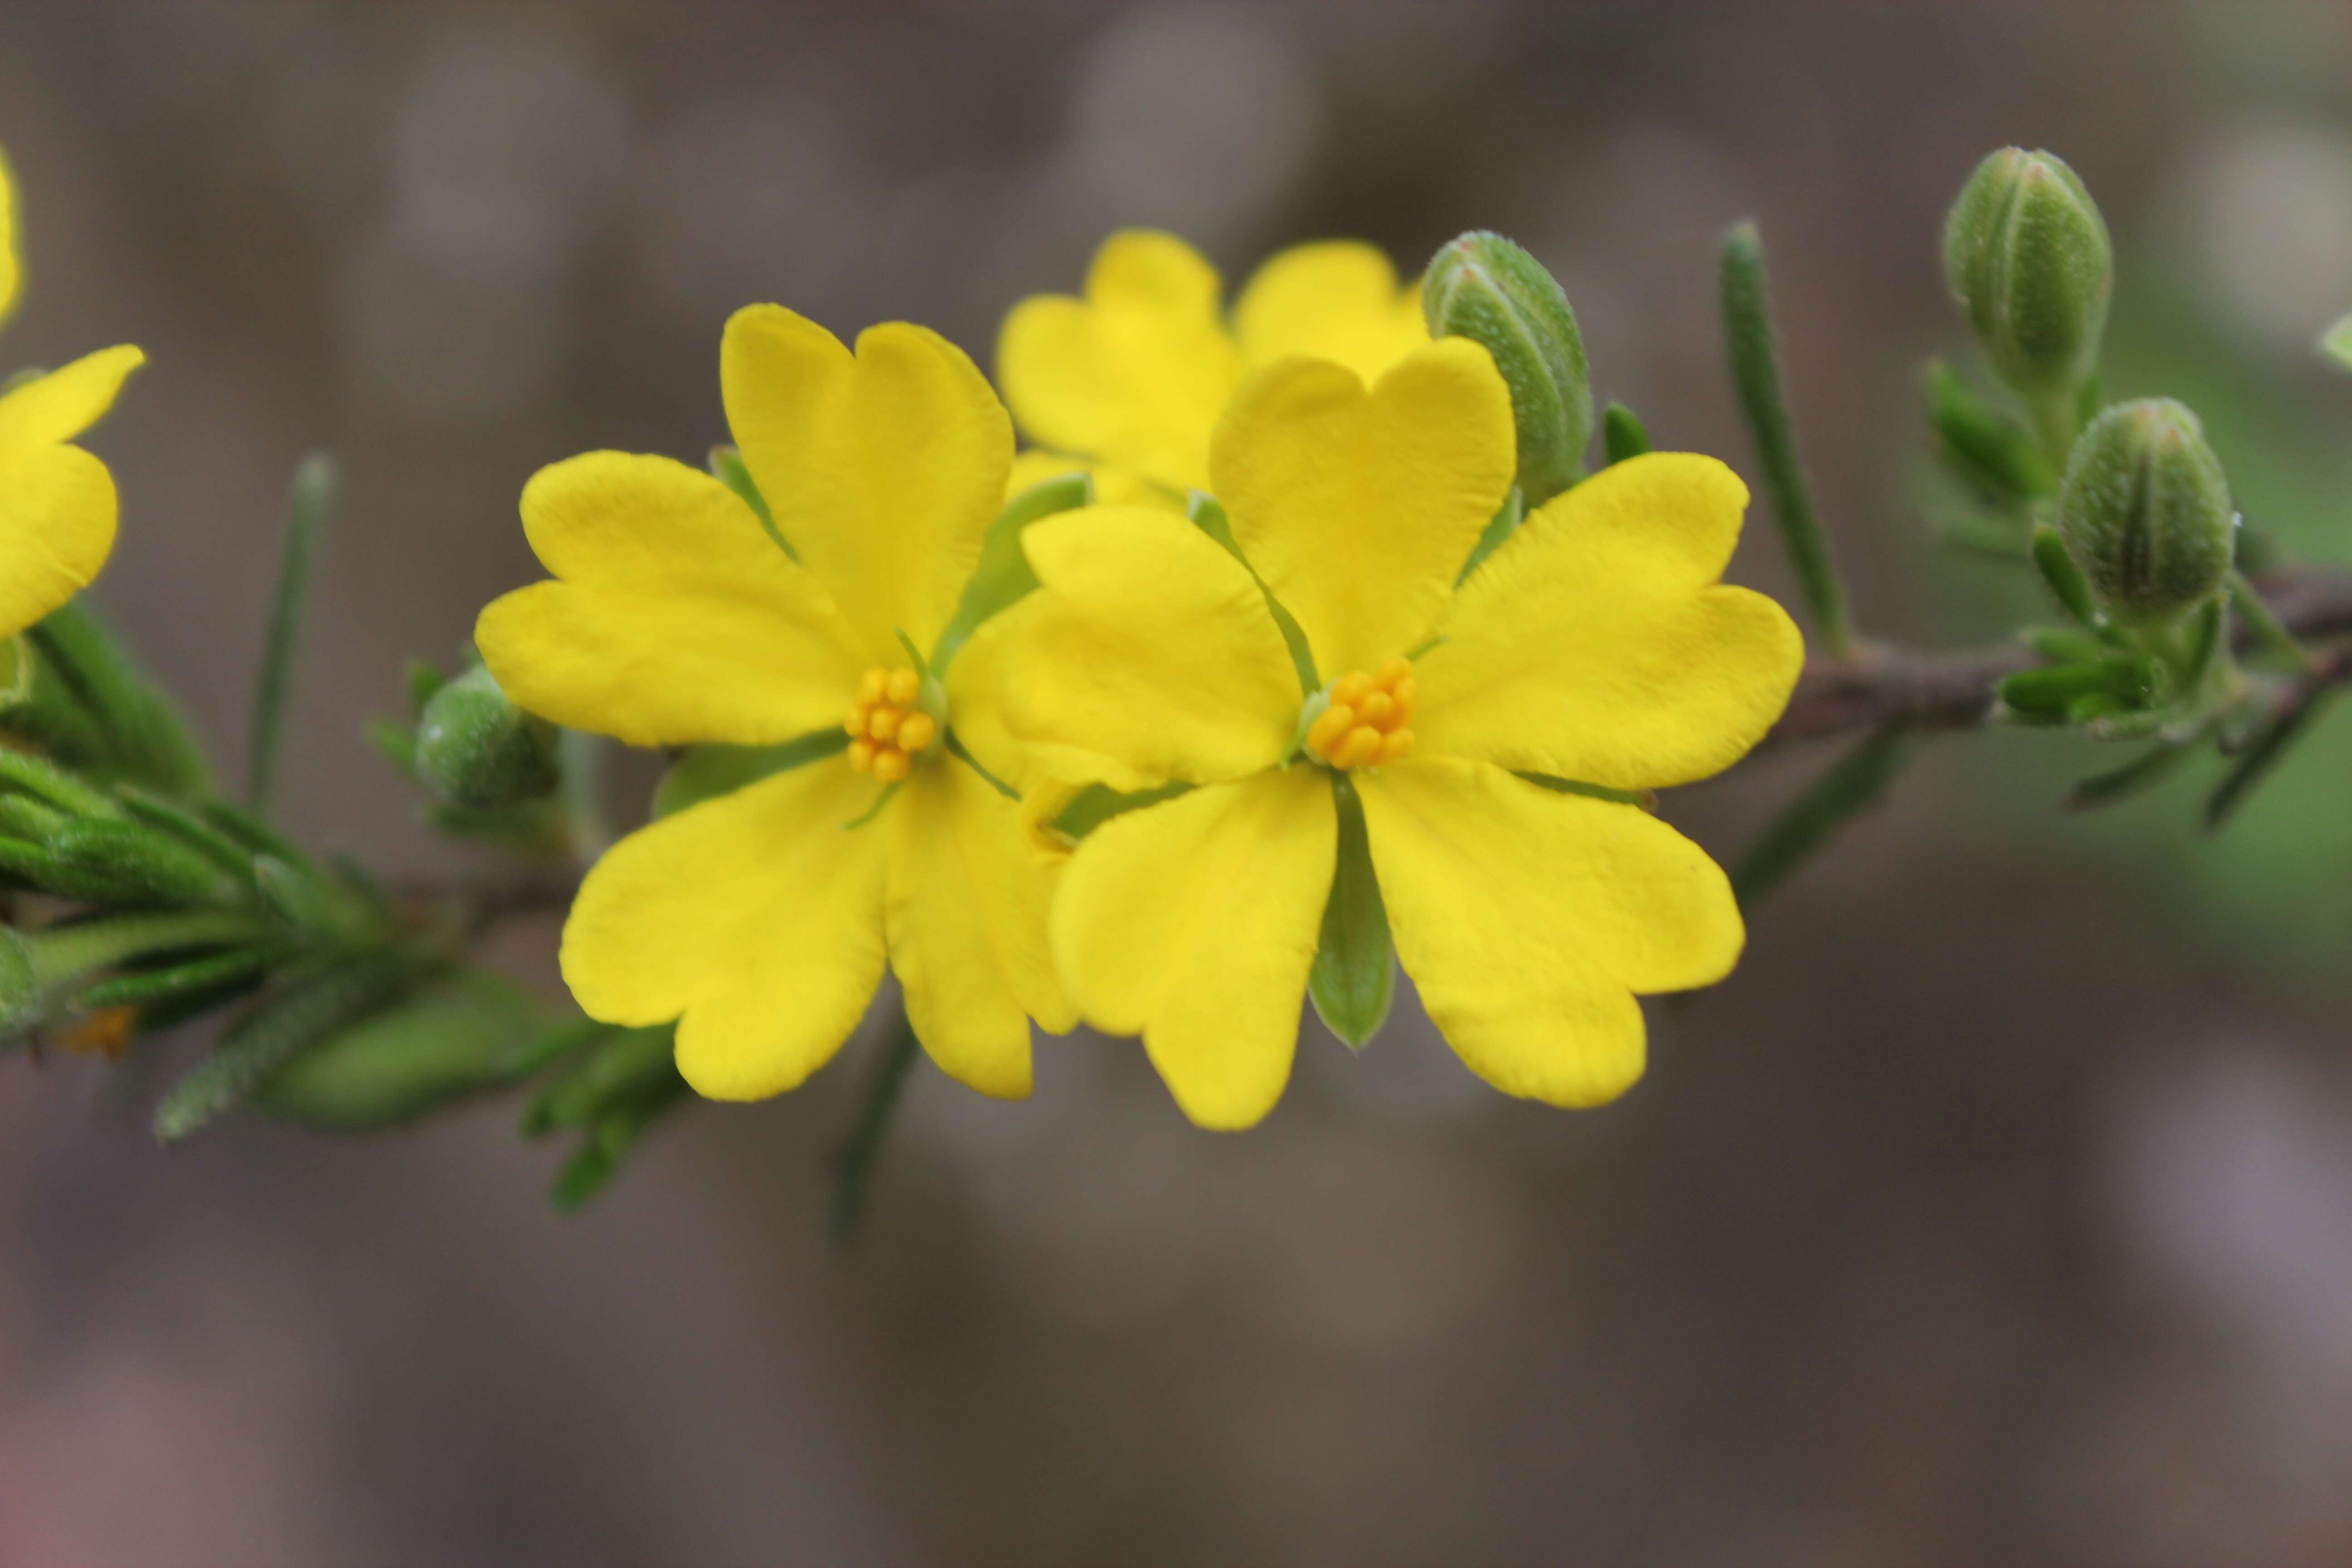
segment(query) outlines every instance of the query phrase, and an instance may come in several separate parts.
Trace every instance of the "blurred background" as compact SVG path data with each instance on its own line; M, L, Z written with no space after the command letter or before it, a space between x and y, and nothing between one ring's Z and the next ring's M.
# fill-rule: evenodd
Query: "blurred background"
M79 1061L0 1061L0 1563L876 1563L2343 1564L2352 1548L2352 715L2336 714L2218 841L2197 835L2197 779L2104 817L2061 816L2064 781L2116 760L2082 741L2012 732L1939 740L1879 812L1767 909L1729 984L1653 1014L1654 1071L1623 1103L1577 1116L1503 1101L1454 1065L1412 1006L1360 1058L1309 1023L1289 1098L1247 1137L1192 1130L1127 1043L1045 1041L1031 1104L993 1106L920 1069L854 1262L819 1247L823 1162L845 1117L858 1052L783 1101L678 1116L589 1213L558 1219L542 1197L558 1152L518 1141L510 1101L356 1143L240 1122L165 1155L145 1132L142 1083ZM1075 287L1105 230L1146 222L1190 235L1235 279L1282 243L1347 233L1385 244L1407 270L1463 227L1509 232L1563 277L1588 333L1598 392L1634 405L1660 442L1747 460L1716 341L1713 243L1734 218L1762 220L1801 430L1868 630L1935 646L2000 637L2035 601L2017 570L1937 549L1925 522L1918 365L1968 347L1939 286L1940 216L1978 157L2005 142L2060 152L2102 201L2120 254L2108 389L2183 395L2204 415L2248 516L2317 560L2352 558L2352 389L2308 345L2352 300L2352 13L2337 4L1258 5L1187 2L1125 7L19 5L0 12L0 136L19 174L29 286L4 344L12 368L131 340L152 361L96 440L124 492L122 542L96 597L188 700L221 758L241 756L286 475L317 444L347 466L302 673L289 813L297 832L401 873L456 869L359 725L395 707L404 657L453 658L482 602L533 576L514 498L537 466L598 445L698 457L721 431L715 347L730 309L777 299L837 329L914 317L982 356L1015 297ZM1776 756L1666 805L1724 857L1831 753ZM1790 582L1759 525L1734 574L1779 592ZM552 987L551 925L512 938L516 969Z

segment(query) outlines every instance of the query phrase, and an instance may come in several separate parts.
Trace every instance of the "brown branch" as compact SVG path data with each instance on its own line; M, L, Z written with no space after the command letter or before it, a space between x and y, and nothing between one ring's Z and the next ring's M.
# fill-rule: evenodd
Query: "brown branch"
M1825 738L1898 722L1923 729L1965 729L1982 724L1992 712L1995 685L2003 678L2037 663L2033 651L2021 643L2005 643L1972 650L1930 655L1882 647L1868 647L1851 659L1809 661L1783 718L1766 736L1763 746ZM2352 633L2352 572L2297 567L2266 574L2254 584L2278 618L2300 638L2318 638ZM2239 647L2250 646L2242 625L2236 633Z

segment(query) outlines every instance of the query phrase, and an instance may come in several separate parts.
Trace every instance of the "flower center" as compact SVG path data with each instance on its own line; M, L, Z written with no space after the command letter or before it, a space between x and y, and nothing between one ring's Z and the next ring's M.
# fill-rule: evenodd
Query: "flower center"
M1328 705L1307 726L1304 746L1315 758L1337 769L1377 766L1396 761L1412 751L1415 737L1409 727L1418 689L1409 659L1396 657L1370 673L1353 671L1332 682L1322 695Z
M913 762L935 745L941 732L938 717L918 705L923 694L921 679L915 669L875 667L866 670L844 727L850 737L847 753L851 767L889 784L907 778Z

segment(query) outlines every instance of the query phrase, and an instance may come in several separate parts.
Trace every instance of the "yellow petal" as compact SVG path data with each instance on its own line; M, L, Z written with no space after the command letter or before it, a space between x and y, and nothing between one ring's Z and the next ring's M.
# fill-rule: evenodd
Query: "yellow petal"
M59 369L28 379L0 396L0 452L72 440L100 420L111 407L126 377L144 363L144 353L135 346L123 345L90 353Z
M586 878L565 926L561 956L564 978L585 1012L607 1022L644 1026L678 1018L677 1065L696 1090L716 1100L756 1100L793 1089L833 1057L861 1018L882 975L885 959L884 903L889 828L881 820L848 832L841 826L871 805L876 787L836 758L790 771L656 822L622 840L599 861Z
M1410 352L1429 342L1417 282L1401 287L1391 262L1378 247L1358 241L1330 241L1292 247L1266 260L1243 289L1234 308L1234 331L1246 363L1254 369L1293 355L1328 360L1342 363L1369 382L1377 379Z
M1005 497L1007 500L1037 484L1076 473L1088 473L1094 480L1094 500L1099 504L1148 505L1182 514L1186 509L1187 496L1146 479L1137 470L1108 464L1094 463L1085 458L1044 448L1031 448L1016 456L1007 481Z
M1370 849L1399 957L1441 1034L1470 1068L1504 1092L1564 1106L1592 1106L1617 1097L1640 1077L1645 1054L1643 1018L1633 995L1712 984L1729 972L1742 946L1743 926L1727 879L1700 848L1638 807L1546 790L1486 763L1410 760L1360 781Z
M1255 1124L1278 1100L1290 1071L1306 988L1336 861L1337 820L1328 781L1318 769L1298 768L1204 787L1108 821L1081 843L1066 870L1051 919L1054 951L1066 985L1087 1021L1109 1033L1141 1036L1148 1053L1187 1116L1204 1128L1238 1129Z
M1028 557L1044 587L1010 610L1000 677L1006 721L1043 771L1066 780L1101 780L1122 791L1150 787L1175 779L1213 783L1274 765L1287 748L1301 701L1297 678L1260 590L1240 563L1188 521L1141 508L1093 507L1051 516L1030 525L1024 537Z
M855 355L826 330L779 306L760 305L739 310L728 324L722 346L722 389L730 428L779 530L856 626L875 663L903 663L898 631L927 649L950 616L978 558L982 534L1002 506L1013 457L1011 421L970 358L932 331L898 321L861 333Z
M983 1093L1001 1098L1025 1098L1031 1088L1030 1017L1054 1033L1066 1032L1076 1021L1052 969L1045 929L1054 877L1025 841L1019 807L959 760L947 757L917 770L891 808L896 837L887 904L890 963L901 981L908 1019L930 1057L948 1075Z
M21 263L17 232L16 184L13 170L4 153L0 153L0 321L5 321L13 310L19 290L21 279Z
M1371 667L1423 643L1440 614L1463 563L1508 490L1516 467L1516 438L1508 391L1484 348L1453 337L1413 352L1368 390L1353 372L1326 362L1290 359L1253 375L1238 392L1218 428L1212 465L1214 485L1244 553L1299 623L1326 676Z
M0 456L0 636L14 635L59 607L97 576L108 558L115 536L118 507L115 487L106 466L87 451L67 444L27 447Z
M1423 754L1480 758L1517 769L1629 789L1665 787L1713 775L1746 753L1783 710L1802 663L1801 638L1785 612L1764 595L1716 584L1738 538L1748 491L1735 474L1711 458L1657 453L1612 466L1539 509L1461 588L1445 622L1446 641L1417 662L1420 699L1415 725Z
M1210 434L1240 374L1240 358L1221 316L1218 274L1192 247L1167 234L1132 229L1114 234L1099 248L1089 270L1084 299L1048 294L1022 300L1008 315L999 338L996 372L1008 404L1024 433L1044 444L1131 468L1179 495L1205 485Z
M520 511L531 547L556 578L505 595L482 612L475 635L485 661L518 705L558 722L644 745L708 742L766 745L840 723L868 660L855 634L813 576L779 550L746 504L716 479L667 458L596 451L542 468L524 489Z

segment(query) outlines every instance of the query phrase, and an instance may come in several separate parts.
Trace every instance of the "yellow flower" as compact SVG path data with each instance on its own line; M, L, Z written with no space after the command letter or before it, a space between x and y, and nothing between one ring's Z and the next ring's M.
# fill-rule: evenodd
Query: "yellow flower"
M476 635L484 659L520 707L638 745L770 744L829 731L833 753L656 822L616 845L587 877L566 926L561 960L568 984L591 1016L633 1026L676 1021L678 1069L705 1096L752 1100L793 1088L834 1055L864 1014L887 962L902 982L908 1017L929 1053L950 1075L988 1094L1018 1098L1030 1089L1029 1017L1057 1032L1075 1022L1051 972L1043 935L1048 879L1028 846L1017 805L967 759L999 744L987 675L998 628L987 624L958 652L939 647L997 512L1013 452L1010 419L971 360L931 331L898 322L870 329L852 353L821 327L776 306L755 306L729 321L720 355L723 400L736 443L792 558L766 532L751 507L718 479L666 458L598 451L548 467L525 488L520 509L530 545L555 578L507 595L484 611ZM908 647L933 650L929 679Z
M106 414L129 374L144 362L141 349L125 345L94 353L54 372L27 374L0 394L0 637L21 631L62 605L97 576L111 552L119 504L112 478L102 461L70 442ZM0 161L0 319L12 311L20 286L14 181L4 161Z
M1319 242L1288 248L1267 260L1244 288L1228 325L1221 307L1219 274L1191 247L1169 234L1133 229L1114 234L1100 247L1088 273L1084 299L1047 294L1024 300L1006 317L998 345L998 381L1023 432L1047 450L1024 454L1024 474L1041 479L1091 461L1105 502L1181 500L1189 490L1207 487L1210 433L1244 374L1295 354L1332 360L1372 379L1428 339L1416 283L1399 284L1393 266L1377 247L1353 241Z
M1050 927L1062 980L1090 1023L1138 1036L1184 1110L1203 1126L1243 1128L1264 1117L1284 1089L1338 854L1340 775L1358 796L1396 952L1446 1041L1475 1071L1506 1092L1572 1107L1610 1100L1639 1078L1645 1042L1636 995L1713 984L1734 965L1744 931L1725 877L1699 848L1633 804L1547 787L1528 775L1633 793L1718 773L1755 743L1785 705L1802 656L1797 629L1770 599L1717 582L1740 531L1746 489L1714 459L1670 453L1621 462L1546 504L1457 587L1462 565L1512 482L1515 447L1510 398L1485 350L1452 338L1412 353L1369 390L1346 366L1296 359L1253 376L1218 426L1210 468L1244 562L1184 518L1140 508L1095 508L1038 521L1024 538L1043 590L1021 607L1007 664L1012 723L1046 772L1128 791L1194 786L1109 820L1080 841L1063 877ZM1309 698L1266 595L1296 617L1323 686Z

